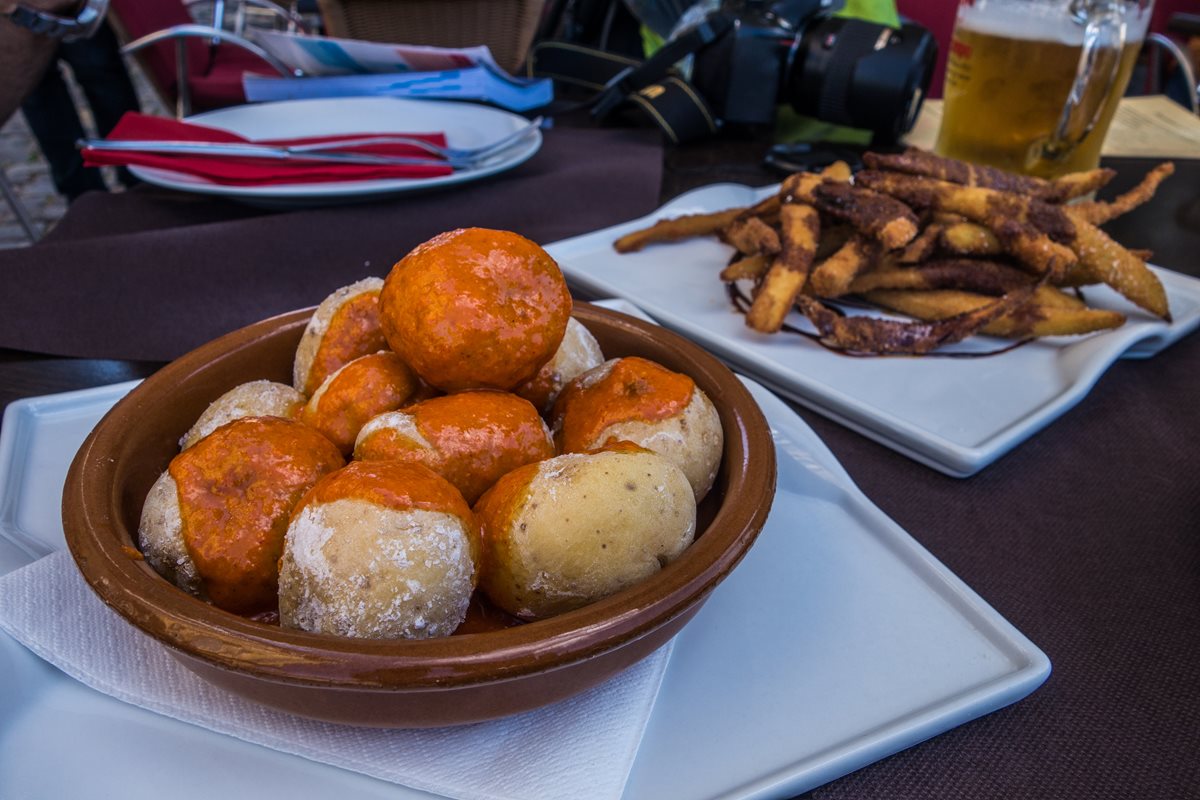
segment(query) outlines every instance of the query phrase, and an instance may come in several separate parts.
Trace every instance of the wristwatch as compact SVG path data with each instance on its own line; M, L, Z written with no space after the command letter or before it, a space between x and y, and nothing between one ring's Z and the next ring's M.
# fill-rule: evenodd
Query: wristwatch
M64 16L33 8L19 3L8 15L9 19L19 26L24 27L40 35L67 41L87 38L93 35L105 17L110 0L85 0L74 17Z

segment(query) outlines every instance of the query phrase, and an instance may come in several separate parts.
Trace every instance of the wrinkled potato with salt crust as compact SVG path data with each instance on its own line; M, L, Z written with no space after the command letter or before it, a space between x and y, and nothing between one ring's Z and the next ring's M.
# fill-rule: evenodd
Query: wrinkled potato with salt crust
M704 498L714 483L723 451L723 430L717 410L705 393L687 377L642 358L612 359L579 376L562 392L554 410L552 429L561 452L582 452L598 449L615 440L632 442L665 457L681 468L692 486L697 503ZM662 414L655 400L660 397L677 407L671 414ZM684 386L690 387L688 394L680 393Z
M181 449L187 449L219 427L242 417L257 416L271 416L294 419L306 402L305 397L290 386L269 380L258 380L236 386L211 403L180 441Z
M467 534L462 520L452 514L414 509L402 511L382 507L365 500L347 499L304 508L290 523L280 577L280 624L302 630L358 638L427 638L451 635L465 618L474 587L475 573Z
M331 373L355 358L385 349L387 345L380 326L378 300L384 281L377 277L369 277L338 289L325 298L316 309L305 330L296 351L293 368L293 387L306 395L312 394Z
M202 583L197 567L188 552L182 533L182 517L178 497L178 486L168 471L164 471L152 486L145 501L138 531L139 548L152 568L173 584L195 596L203 597Z
M515 389L514 393L530 402L543 414L549 413L559 394L570 381L588 370L600 365L605 360L598 342L586 327L573 318L570 318L561 344L553 357L542 367L534 378Z
M347 456L352 452L358 434L367 422L380 414L398 409L410 400L420 388L417 378L399 356L390 351L381 351L357 358L339 368L325 379L300 412L299 419L322 433Z
M688 479L674 463L651 452L637 449L563 455L509 472L475 506L484 544L483 569L480 585L492 602L512 615L528 620L548 617L587 605L635 584L655 574L681 554L693 541L696 528L696 506Z
M360 638L417 639L451 635L465 618L477 578L478 529L472 512L454 486L424 466L391 462L353 462L345 468L326 476L307 494L291 517L285 537L279 577L279 612L281 625L313 632Z
M491 390L469 390L416 403L401 411L393 411L374 417L360 430L354 449L354 458L365 461L380 460L423 464L451 482L469 503L473 503L503 475L521 466L555 456L555 450L548 428L532 404L513 394Z

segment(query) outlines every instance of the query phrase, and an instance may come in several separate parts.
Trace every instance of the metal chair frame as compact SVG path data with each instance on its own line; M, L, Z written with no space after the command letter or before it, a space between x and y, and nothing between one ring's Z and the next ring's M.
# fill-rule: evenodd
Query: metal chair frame
M239 0L233 31L224 29L226 10L225 0L215 0L212 25L193 24L178 25L145 35L124 46L121 52L130 54L164 41L175 41L176 91L175 114L178 119L191 115L191 95L188 82L188 65L187 40L194 38L208 39L211 46L226 44L245 50L260 58L284 77L303 77L303 72L286 65L258 45L240 35L244 29L246 5L266 9L286 20L288 32L308 32L303 19L295 12L267 0ZM199 0L187 0L186 4L193 4Z
M1159 90L1162 62L1162 55L1165 51L1170 54L1176 62L1184 77L1185 83L1190 89L1188 100L1190 108L1193 114L1200 115L1200 85L1197 81L1197 77L1189 56L1179 44L1174 40L1161 33L1152 33L1147 36L1146 45L1154 46L1151 52L1151 73L1154 84L1155 93Z

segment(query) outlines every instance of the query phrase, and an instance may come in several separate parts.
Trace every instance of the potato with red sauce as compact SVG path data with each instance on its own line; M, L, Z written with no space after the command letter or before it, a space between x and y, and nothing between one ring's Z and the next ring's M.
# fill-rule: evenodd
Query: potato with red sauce
M361 460L389 460L424 464L447 479L461 491L467 502L472 503L503 475L525 464L552 457L556 453L549 431L537 411L528 401L509 393L487 390L474 390L425 400L402 410L387 413L373 418L360 431L354 450L355 458Z
M329 375L356 358L386 349L387 343L382 331L379 312L379 297L384 281L377 277L369 277L338 289L325 298L317 308L305 329L295 355L293 370L293 387L306 395L311 395Z
M422 465L382 462L354 462L320 480L298 505L288 526L279 577L279 608L281 625L313 632L360 638L417 639L449 635L464 621L477 578L478 530L473 514L459 492L448 482Z
M550 413L557 397L569 382L586 371L603 363L605 359L597 341L583 324L571 317L562 342L552 358L544 364L535 376L515 389L514 393L528 400L542 413Z
M552 357L562 341L573 303L558 264L539 245L515 233L470 227L441 234L415 248L390 270L380 297L381 322L388 343L425 382L446 392L480 388L509 390L534 377L542 365Z
M560 452L580 452L599 448L610 442L625 440L640 445L673 461L683 470L692 486L697 503L705 496L714 482L723 450L724 436L718 413L710 400L691 378L639 357L627 357L608 361L578 377L566 387L555 404L552 427Z
M298 422L275 417L244 417L224 425L175 457L147 494L138 529L139 547L154 570L181 588L233 613L250 614L273 611L277 603L278 562L290 513L303 494L325 474L341 467L344 462L338 449L317 431Z
M251 416L275 416L288 419L296 418L307 399L293 388L285 384L266 380L259 380L241 384L226 392L210 404L180 441L181 449L186 449L219 427L236 419Z
M370 419L383 413L400 408L416 394L419 388L419 381L400 357L388 350L357 358L329 375L308 401L301 413L300 420L318 430L328 438L347 456L351 453L360 430Z

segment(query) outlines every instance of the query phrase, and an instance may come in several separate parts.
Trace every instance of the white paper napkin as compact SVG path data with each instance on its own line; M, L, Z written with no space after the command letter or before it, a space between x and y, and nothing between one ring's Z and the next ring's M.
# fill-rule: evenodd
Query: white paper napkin
M498 800L505 798L618 798L622 793L669 658L670 644L611 680L574 698L528 713L474 725L425 730L383 730L314 722L267 708L212 687L179 664L162 646L132 627L100 601L81 578L68 552L57 552L0 578L0 628L44 659L86 685L128 703L254 743L451 798Z

